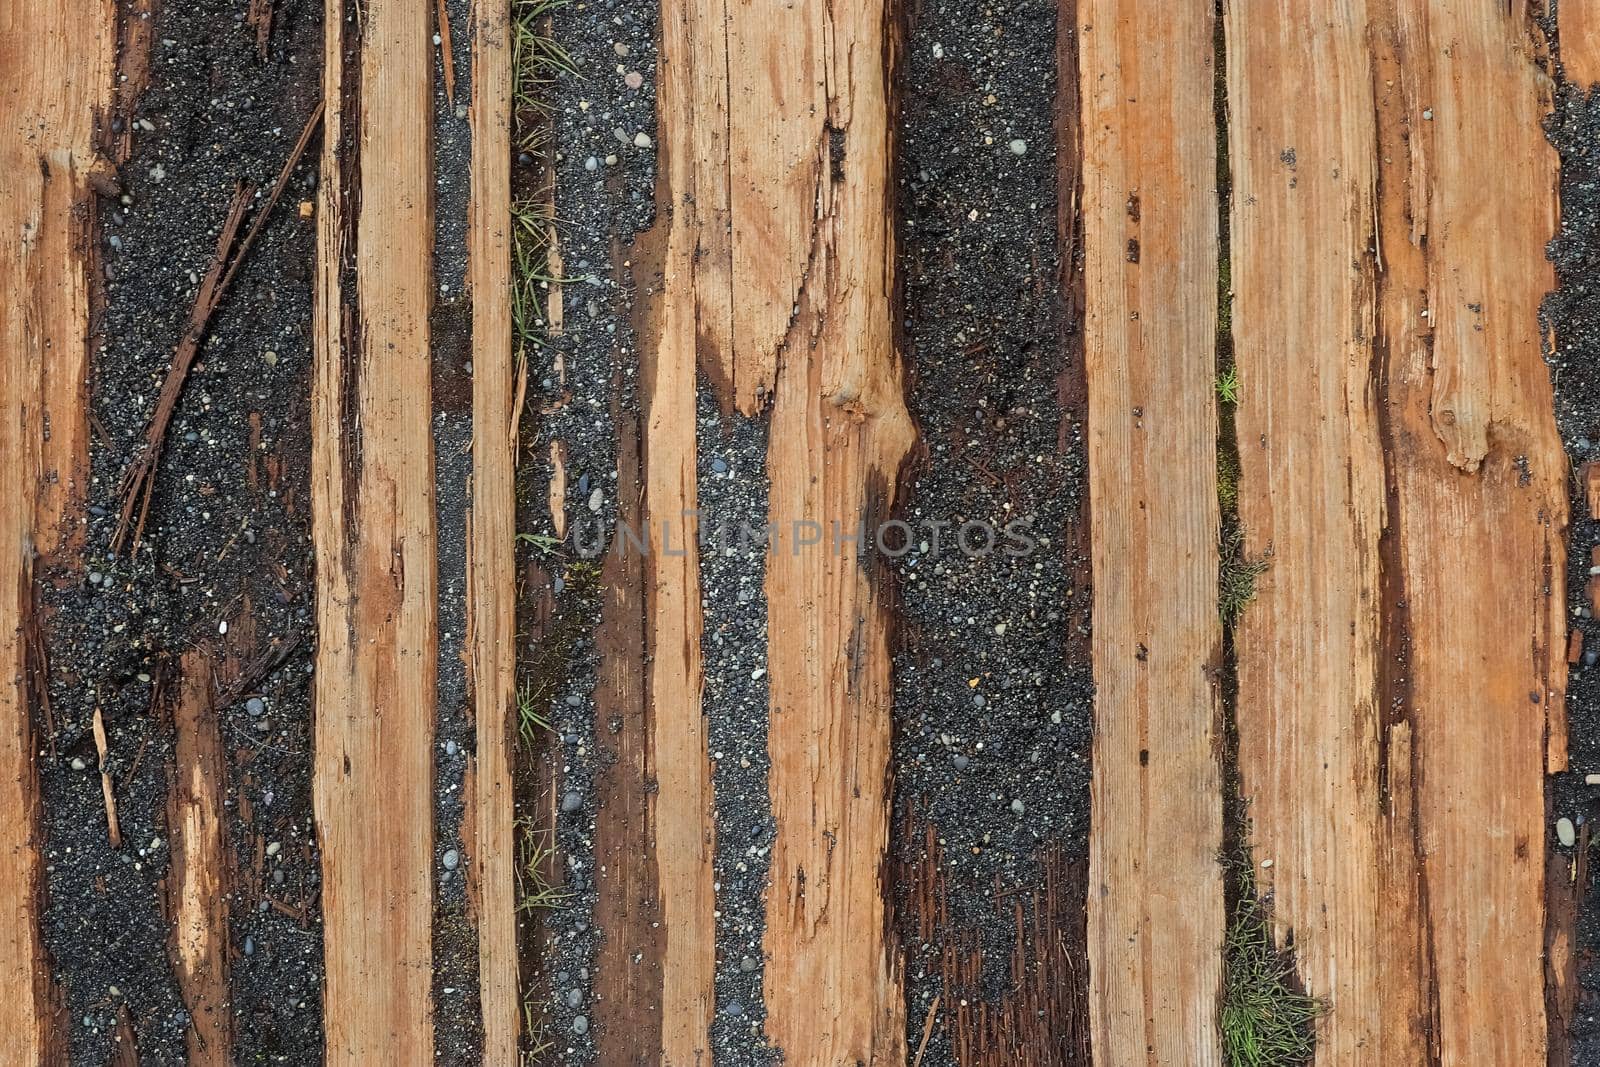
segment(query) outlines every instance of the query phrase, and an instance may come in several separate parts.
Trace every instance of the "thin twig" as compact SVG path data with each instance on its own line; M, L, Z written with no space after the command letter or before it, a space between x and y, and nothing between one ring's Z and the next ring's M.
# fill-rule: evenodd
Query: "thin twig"
M125 471L118 490L123 499L117 528L111 543L112 553L121 553L131 530L135 548L142 540L165 435L187 375L203 341L211 319L249 251L275 207L322 118L323 105L319 102L297 141L266 200L257 213L237 250L233 247L246 209L256 192L249 185L237 185L212 262L201 285L186 330L177 347L146 431L143 449Z
M928 1013L919 1045L911 1067L921 1067L935 1021L937 1011L942 997L942 993L935 996Z
M113 849L121 849L122 840L111 776L107 768L108 743L101 709L98 704L94 708L92 727L97 752L104 805L107 819L109 843Z

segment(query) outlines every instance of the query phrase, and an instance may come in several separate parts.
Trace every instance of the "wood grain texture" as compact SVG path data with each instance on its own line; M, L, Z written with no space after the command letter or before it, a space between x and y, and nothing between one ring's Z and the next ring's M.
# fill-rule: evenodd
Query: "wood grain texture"
M695 373L704 370L722 406L752 417L770 409L770 517L780 524L810 519L824 531L823 543L799 548L786 537L768 569L771 792L777 828L765 932L767 1033L792 1062L885 1064L906 1059L903 998L886 916L883 860L888 840L889 655L883 603L861 544L832 549L833 523L847 536L889 510L899 467L913 439L891 334L893 277L889 208L888 50L884 7L870 0L784 7L672 0L663 6L661 107L664 178L657 199L668 225L657 238L662 285L646 330L648 402L644 446L647 512L654 532L665 520L690 541L680 512L695 505ZM685 556L652 555L647 583L652 751L661 789L652 808L664 919L663 1042L665 1064L701 1063L712 1005L711 793L700 704L698 565L691 543Z
M513 346L511 304L511 52L509 10L504 3L476 3L473 10L469 280L473 313L473 466L468 550L469 650L476 742L472 777L470 859L478 937L480 999L484 1030L483 1063L492 1067L512 1067L517 1063L521 1005L518 964L512 739L516 692L515 451Z
M96 206L91 186L107 172L97 149L97 117L108 112L113 100L117 22L115 8L106 0L49 0L0 7L0 168L7 189L0 201L0 329L0 488L5 504L0 520L0 751L0 1061L34 1064L63 1062L56 997L38 931L41 883L36 746L30 714L44 696L45 668L33 606L35 564L73 566L81 533L72 517L87 488L87 398L84 386L91 332Z
M318 568L314 805L322 854L326 976L324 996L327 1060L331 1064L387 1062L401 1049L412 1062L431 1062L432 758L437 630L428 312L431 302L431 7L421 0L366 0L358 13L343 0L329 0L326 10L325 93L327 108L319 216L312 424L313 536Z
M907 1054L899 956L887 925L885 874L891 687L887 613L879 564L867 559L868 544L839 540L876 527L892 506L899 469L914 440L892 328L894 284L886 11L877 0L775 9L743 3L731 11L729 39L733 233L732 290L744 310L735 320L736 402L746 411L758 392L750 383L773 381L768 461L770 518L786 526L767 572L770 790L776 827L765 933L767 1032L792 1063L888 1065L904 1062ZM817 522L821 543L805 547L794 523Z
M1539 126L1549 104L1542 43L1528 16L1489 4L1370 3L1333 14L1232 0L1227 21L1233 185L1234 336L1240 376L1241 510L1248 552L1271 563L1238 630L1240 771L1263 888L1271 891L1278 939L1294 946L1301 981L1332 1008L1319 1028L1318 1064L1543 1062L1544 772L1565 766L1562 592L1565 470L1540 343L1538 306L1555 281L1542 249L1555 229L1555 158Z
M1217 222L1215 129L1211 112L1213 16L1204 4L1162 8L1116 0L1093 0L1078 9L1085 325L1094 598L1093 660L1096 687L1088 907L1091 1023L1095 1063L1218 1064L1221 1052L1214 1025L1223 923L1219 698L1213 674L1222 650L1217 598L1216 404L1212 401L1216 359Z
M1544 249L1556 230L1558 161L1540 126L1551 105L1541 34L1524 8L1403 0L1386 11L1382 25L1402 71L1379 113L1385 127L1380 178L1381 330L1398 548L1393 563L1404 600L1409 655L1405 709L1414 748L1415 853L1421 858L1425 891L1418 914L1433 971L1423 1011L1432 1019L1432 1041L1440 1063L1541 1064L1547 1052L1543 973L1546 771L1564 769L1566 459L1555 427L1551 386L1541 350L1540 303L1556 282Z
M1242 473L1238 500L1247 556L1269 563L1237 628L1239 770L1259 888L1270 896L1280 943L1293 942L1302 981L1333 1008L1319 1028L1318 1063L1380 1063L1382 946L1378 934L1380 553L1386 513L1384 468L1373 374L1374 111L1364 9L1359 2L1338 14L1301 2L1290 6L1233 0L1226 7L1232 226L1233 335L1240 389L1236 426Z
M1559 26L1561 62L1566 78L1586 92L1600 82L1600 0L1563 0L1557 7Z
M173 709L174 750L168 813L171 864L166 883L167 906L172 918L176 978L192 1023L185 1033L190 1064L218 1067L233 1063L233 1024L229 985L229 902L233 883L223 804L227 771L213 696L212 660L207 650L197 648L183 654L179 661L177 701Z

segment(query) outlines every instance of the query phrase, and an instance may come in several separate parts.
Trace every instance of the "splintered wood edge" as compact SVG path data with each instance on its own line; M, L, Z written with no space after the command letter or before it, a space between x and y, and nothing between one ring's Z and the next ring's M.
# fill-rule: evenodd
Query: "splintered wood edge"
M473 469L468 541L468 585L471 677L477 746L472 778L471 863L478 934L480 995L484 1037L483 1062L490 1067L516 1067L521 1019L515 889L514 805L511 739L516 680L516 613L514 461L515 445L512 318L510 304L510 186L512 73L509 11L505 3L473 3L469 280L473 311Z
M198 647L180 657L177 701L173 709L174 759L168 806L171 867L166 884L177 981L192 1023L185 1034L191 1064L221 1067L232 1062L233 1032L229 985L229 905L232 889L223 797L227 769L212 694L213 667L209 653Z
M1093 663L1096 686L1088 900L1089 1010L1095 1062L1218 1064L1222 1055L1214 1021L1219 992L1223 912L1219 697L1208 667L1219 659L1222 635L1217 606L1216 368L1217 198L1212 90L1213 15L1207 6L1160 11L1121 0L1093 0L1077 19L1092 29L1079 36L1078 68L1060 75L1078 80L1081 115L1088 441L1094 591Z
M431 8L403 0L365 0L360 19L347 18L346 0L328 0L324 18L326 123L319 213L312 405L312 487L319 643L314 684L315 724L313 798L323 865L325 1055L329 1064L375 1063L401 1048L419 1063L433 1060L432 950L433 730L438 659L429 311L434 294L431 274L433 162L429 148L433 81ZM342 289L352 271L355 292ZM378 165L359 165L367 153Z
M113 107L119 20L109 0L85 5L42 0L17 7L0 23L0 97L10 102L0 129L0 166L11 184L0 203L0 273L9 295L0 305L0 390L8 400L0 417L0 488L7 503L0 519L0 556L10 569L0 582L0 780L0 1002L0 1032L13 1062L56 1064L65 1059L60 997L49 972L40 932L43 881L36 738L30 716L46 696L47 670L34 603L34 558L74 568L82 535L71 518L82 502L87 468L87 398L85 389L92 302L95 298L95 198L91 184L107 167L97 150L96 120Z

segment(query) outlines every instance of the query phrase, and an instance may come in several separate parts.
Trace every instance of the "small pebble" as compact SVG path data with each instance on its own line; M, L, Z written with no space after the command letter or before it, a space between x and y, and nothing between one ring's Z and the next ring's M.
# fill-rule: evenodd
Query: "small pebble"
M452 740L447 740L445 744L445 751L448 756L453 756L457 754L459 747L456 741Z
M645 133L641 131L634 136L633 143L636 147L642 148L650 148L652 144L651 138Z
M254 717L258 717L265 713L266 709L264 701L259 697L252 697L247 700L246 705L247 712Z
M1028 143L1023 139L1014 139L1009 142L1009 147L1012 153L1019 156L1025 155L1028 149Z
M73 770L82 771L86 769L87 765L82 758L75 757L71 761L71 766Z
M583 799L582 794L576 791L572 791L564 794L560 807L562 812L567 813L573 813L579 811L583 805Z
M713 459L711 465L714 473L723 474L727 472L729 468L726 461L719 457Z
M1576 841L1576 832L1572 820L1564 817L1557 820L1555 828L1558 840L1563 847L1572 847Z
M243 951L246 956L253 956L255 949L255 944L252 936L246 936L243 945Z
M757 962L753 957L745 956L740 961L739 966L741 971L745 973L751 973L755 971L757 967Z
M738 1002L730 1002L725 1009L726 1014L731 1017L739 1017L743 1015L743 1006Z
M588 506L592 513L598 514L602 509L604 500L602 488L596 487L591 494L588 501Z
M265 852L268 857L272 857L278 855L281 850L281 843L276 841L267 844Z
M1600 773L1592 773L1585 776L1585 785L1600 785Z
M1019 798L1012 800L1010 807L1013 813L1021 817L1025 812L1025 803Z
M581 1036L587 1034L589 1026L589 1022L586 1016L580 1015L575 1017L572 1022L572 1030L574 1034Z
M582 990L577 988L573 988L566 991L565 998L568 1007L577 1008L581 1006L584 999Z
M599 162L597 158L593 156L588 156L584 164L586 170L592 172L597 170L599 166Z
M455 870L459 866L460 856L458 850L454 849L450 849L445 852L442 857L442 863L445 869L451 871Z
M642 87L643 81L643 77L641 73L637 71L629 71L624 77L625 84L631 89L637 90Z
M958 772L966 770L970 764L970 759L967 755L958 753L953 757L952 762L954 767Z

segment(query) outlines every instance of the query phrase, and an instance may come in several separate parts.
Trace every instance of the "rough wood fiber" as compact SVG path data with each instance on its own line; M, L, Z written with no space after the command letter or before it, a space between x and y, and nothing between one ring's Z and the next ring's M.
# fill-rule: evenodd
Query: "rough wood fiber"
M212 662L207 650L196 648L180 658L177 701L173 710L174 754L168 812L171 865L167 878L167 904L172 917L176 977L192 1022L185 1035L190 1064L218 1067L233 1063L233 1030L229 986L229 897L232 885L223 801L227 770L212 693Z
M331 1064L384 1062L401 1050L415 1063L432 1062L431 988L432 734L437 641L429 334L432 167L430 149L432 66L430 6L420 0L366 0L360 7L330 0L326 9L326 128L319 202L317 307L312 405L312 477L319 644L316 663L314 801L323 866L326 978L324 995L327 1059Z
M735 332L735 345L774 383L768 463L771 518L782 523L813 521L821 525L823 544L805 547L792 525L768 565L771 798L776 827L765 933L767 1030L793 1063L889 1065L906 1061L906 1041L899 958L888 928L884 880L888 835L891 660L880 563L866 559L870 544L839 540L873 530L892 507L899 469L914 440L892 331L894 281L890 199L887 18L879 0L850 0L825 6L797 4L775 19L769 7L743 4L730 32L730 65L738 54L732 144L739 146L732 171L748 181L733 197L735 293L768 312ZM785 191L775 202L749 201L778 189Z
M652 312L654 344L645 467L649 511L656 525L694 503L693 416L695 366L707 373L723 406L751 417L770 408L770 513L785 535L768 568L771 794L777 827L765 938L767 1033L792 1062L885 1064L905 1061L904 1007L884 903L883 858L887 847L889 655L883 605L858 543L833 547L834 524L847 537L888 513L900 464L912 441L892 336L886 12L880 2L780 6L671 0L663 7L662 136L666 173L658 201L670 216L662 253L663 296ZM709 787L699 709L699 618L693 550L686 558L652 560L649 615L656 654L651 675L655 758L663 776L655 816L666 934L665 1026L668 1063L698 1048L710 1004ZM823 543L796 547L787 523L818 522Z
M104 165L97 152L96 119L112 107L117 23L114 6L106 0L45 0L0 6L0 172L7 177L0 215L0 439L0 654L0 978L0 1061L31 1064L61 1062L56 996L43 953L38 927L41 881L37 819L38 793L31 711L43 690L45 671L33 612L34 560L71 564L77 536L71 510L82 501L87 461L85 370L90 341L95 205L91 182Z
M1096 689L1088 907L1091 1022L1095 1063L1217 1064L1221 1054L1214 1025L1223 923L1218 695L1212 673L1220 654L1221 631L1217 608L1216 408L1212 399L1216 357L1217 221L1211 13L1206 4L1164 8L1115 0L1094 0L1078 9L1087 373L1094 605L1093 659Z
M468 569L471 675L477 745L473 772L471 862L478 934L480 997L484 1031L483 1060L489 1067L513 1067L517 1061L521 1003L519 998L511 732L516 698L515 450L513 345L510 300L510 134L512 81L509 12L505 3L474 4L472 51L472 138L469 270L473 313L473 462Z
M1306 989L1335 1006L1319 1029L1318 1063L1380 1063L1380 977L1386 958L1378 936L1380 567L1379 542L1385 522L1385 482L1373 372L1374 297L1371 254L1375 185L1372 74L1364 7L1358 0L1337 13L1298 1L1288 8L1255 0L1231 0L1226 11L1232 226L1233 336L1240 388L1236 427L1242 470L1239 503L1247 556L1269 561L1237 629L1239 773L1259 887L1271 897L1280 942L1292 937Z
M1391 564L1405 604L1409 656L1404 716L1414 744L1415 851L1424 864L1418 917L1432 971L1422 1010L1432 1021L1432 1044L1441 1063L1542 1064L1547 1050L1543 968L1546 771L1564 769L1566 459L1555 426L1550 381L1541 353L1540 303L1556 282L1543 249L1556 230L1558 161L1540 126L1550 107L1542 37L1525 8L1485 3L1442 5L1406 0L1387 10L1381 26L1401 64L1393 89L1379 82L1382 123L1380 325L1398 548Z
M1567 79L1586 91L1600 81L1600 0L1564 0L1557 6L1562 64Z
M1492 4L1355 3L1334 14L1233 0L1228 9L1235 347L1242 389L1238 421L1246 550L1271 562L1238 632L1240 769L1261 885L1271 891L1278 940L1294 945L1301 981L1331 1006L1319 1029L1318 1064L1456 1063L1525 1064L1545 1059L1543 773L1564 766L1562 578L1566 475L1540 349L1538 305L1554 281L1542 247L1554 230L1555 160L1539 125L1549 103L1538 35L1525 13Z

